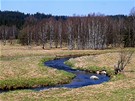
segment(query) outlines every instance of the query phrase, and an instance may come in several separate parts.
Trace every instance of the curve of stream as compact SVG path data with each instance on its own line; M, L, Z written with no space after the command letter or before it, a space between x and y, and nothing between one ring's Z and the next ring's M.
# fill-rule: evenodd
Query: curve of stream
M81 71L76 69L72 69L72 68L64 64L64 62L68 60L70 58L61 58L63 59L52 60L45 62L44 65L50 67L50 68L54 68L59 70L63 70L74 74L77 76L68 84L64 84L56 86L50 87L42 87L34 88L34 89L32 88L31 90L39 91L48 89L53 88L64 88L62 87L71 88L77 88L90 85L101 84L101 83L109 81L110 78L108 76L104 75L95 74L86 72L85 71ZM99 79L97 80L91 79L89 78L93 75L94 75L98 77ZM10 90L0 90L0 93L4 92L8 92Z
M90 85L101 84L101 83L109 81L110 78L108 76L104 75L89 73L84 71L76 70L78 69L73 69L70 67L64 64L64 62L68 60L70 58L63 58L61 59L53 60L45 62L44 65L49 66L47 67L55 68L59 70L63 70L74 74L77 76L68 84L65 84L53 87L46 87L40 88L36 88L37 91L38 89L38 91L47 89L52 88L60 88L64 87L69 88L77 88ZM93 75L94 75L98 77L99 79L97 80L91 79L89 78Z

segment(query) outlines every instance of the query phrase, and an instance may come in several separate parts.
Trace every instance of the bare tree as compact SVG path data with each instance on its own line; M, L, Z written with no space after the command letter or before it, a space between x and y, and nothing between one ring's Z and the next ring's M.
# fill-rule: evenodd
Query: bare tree
M132 36L133 38L132 43L134 47L135 45L135 7L133 7L130 12L130 16L132 17L132 31L133 35Z
M54 18L50 18L49 21L49 30L50 28L49 32L50 36L49 35L49 40L50 42L49 41L50 45L50 50L52 47L54 36L54 26L55 22Z
M55 21L54 26L54 33L53 40L54 38L53 42L54 41L55 48L58 48L58 45L61 44L62 40L62 35L61 37L62 33L62 26L60 21L58 20L59 21Z
M67 24L67 28L68 40L68 49L71 50L73 49L73 32L72 34L73 29L71 28L73 28L73 24L71 19L68 19Z
M12 26L11 28L10 26L10 32L8 33L10 33L9 37L9 41L12 46L13 43L13 39L15 39L15 33L17 33L17 29L16 26Z
M104 49L111 46L118 47L123 44L123 41L127 41L124 44L127 43L127 44L126 48L128 46L134 47L135 45L135 8L131 10L130 16L114 16L113 18L108 16L105 16L101 14L90 14L87 16L78 16L68 17L65 19L57 19L53 17L49 18L45 18L37 22L36 19L32 16L31 16L27 18L23 27L24 27L22 32L25 34L22 34L25 44L27 43L27 45L31 45L32 42L36 43L40 42L42 45L44 50L46 42L50 43L50 48L52 48L54 43L56 48L60 46L61 49L63 45L67 46L69 50L76 49ZM5 30L1 28L1 33L2 33L1 37L6 40L6 32L7 34L9 33ZM13 32L14 34L14 29Z
M129 64L132 56L134 52L135 51L132 51L128 49L121 48L120 52L119 53L119 59L117 63L118 64L114 66L115 72L116 74L123 71L124 69L127 65L128 64Z
M8 35L9 27L3 25L2 27L1 25L1 35L2 33L1 38L4 46L5 44L6 46L6 42Z
M81 27L82 23L81 18L76 19L78 20L77 23L78 21L77 26L77 49L81 49L82 45L81 47Z
M28 40L27 38L27 43L29 46L30 49L31 47L32 42L33 30L34 26L37 22L37 19L32 16L30 16L26 18L24 26L26 27L27 31L27 36Z
M59 20L58 28L58 32L59 40L60 48L62 48L62 22L63 21Z
M45 45L47 42L47 35L48 25L48 21L45 19L43 19L38 25L39 29L37 30L39 30L39 34L42 45L42 49L45 49Z

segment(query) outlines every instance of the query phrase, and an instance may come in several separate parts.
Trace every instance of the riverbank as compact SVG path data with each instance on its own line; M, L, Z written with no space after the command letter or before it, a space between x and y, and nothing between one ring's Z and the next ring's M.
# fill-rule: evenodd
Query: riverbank
M36 92L29 90L18 90L6 93L4 93L0 94L0 97L1 101L117 101L135 101L135 79L123 79L125 80L120 80L106 83L98 85L82 87L83 88L72 89L60 88L62 89L54 88L56 89L51 89L44 91Z
M48 61L46 60L51 60L55 58L80 56L84 55L97 54L105 53L111 51L111 50L96 51L92 50L72 50L74 51L57 49L47 50L43 50L39 47L31 47L31 49L25 46L15 45L13 46L7 45L5 46L1 46L1 56L0 60L1 64L0 71L0 89L4 89L2 90L9 89L27 88L31 88L39 86L51 86L63 83L66 83L71 81L71 79L75 76L70 73L65 72L54 69L48 68L44 66L43 67L43 62Z
M60 71L56 69L48 68L44 66L44 62L55 58L55 54L54 56L53 53L50 52L51 55L48 54L50 53L43 53L44 50L28 49L26 47L14 46L3 46L1 50L1 58L0 63L1 61L0 72L0 89L3 90L21 89L26 88L32 88L46 86L52 86L60 84L68 83L71 81L74 76L73 74L65 72L66 71ZM39 52L43 51L42 52L42 53ZM35 52L37 53L34 53Z
M16 62L18 62L13 64L20 67L6 67L10 69L8 69L6 74L4 76L5 70L7 68L1 68L4 70L0 72L3 73L1 77L2 79L0 81L0 89L5 90L21 89L30 88L41 87L48 86L52 86L62 84L69 83L75 75L72 74L64 71L60 71L56 69L48 68L44 66L44 62L54 59L54 57L48 57L42 58L38 56L36 57L27 57L28 58L26 61L26 57L21 58L22 59L18 61L18 59L16 60L12 60L12 62L10 63ZM25 65L16 65L20 62L19 61ZM39 64L36 66L35 64L31 64L34 62ZM31 67L26 65L32 65ZM3 64L2 67L4 66L3 62L1 63ZM39 61L37 60L40 59L42 59ZM25 60L25 61L23 60L24 58ZM9 63L11 62L9 61L8 61ZM37 57L38 59L36 59ZM11 66L13 65L9 65ZM35 65L35 67L33 66ZM2 77L3 75L3 79Z
M134 69L135 65L134 63L135 59L135 54L133 54L130 60L129 64L127 64L125 68L123 73L119 75L115 75L114 68L115 65L117 65L117 63L120 57L119 55L121 55L117 52L112 52L114 53L106 53L98 55L85 56L74 58L72 58L66 62L66 64L71 66L72 67L76 69L85 70L85 71L97 73L97 71L106 71L106 72L112 79L112 80L120 78L118 79L121 79L126 77L135 78L135 67ZM118 76L118 78L115 77Z
M15 45L13 46L8 45L4 46L1 46L1 61L0 59L1 64L0 75L0 80L5 80L8 78L12 78L10 79L17 78L37 78L42 77L47 78L47 77L53 81L57 81L58 82L66 80L68 75L64 75L66 74L62 72L64 71L58 71L55 69L44 67L44 70L42 67L40 68L39 62L42 62L40 60L45 57L47 58L62 57L66 56L83 55L90 55L90 54L94 55L104 53L110 53L118 51L117 49L107 50L71 50L73 51L63 49L43 50L39 47L32 47L30 50L28 47L24 46ZM47 101L45 100L52 101L60 100L63 101L68 101L66 100L74 101L72 100L82 101L82 99L86 101L94 101L98 100L100 101L104 100L105 101L109 100L116 101L115 97L116 98L120 101L127 100L134 101L135 95L135 85L134 68L129 67L132 69L128 69L126 73L126 78L117 80L102 84L98 85L91 86L75 89L67 89L63 88L59 89L49 89L51 90L37 92L29 90L18 90L0 94L0 100L3 101L13 101L17 100L18 101L27 101L31 100L35 101Z

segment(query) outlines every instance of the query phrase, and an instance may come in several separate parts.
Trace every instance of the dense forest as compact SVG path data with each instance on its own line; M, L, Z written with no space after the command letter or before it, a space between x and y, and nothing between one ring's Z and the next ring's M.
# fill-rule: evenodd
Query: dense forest
M12 45L12 40L17 39L20 44L24 45L28 45L30 46L34 44L37 45L42 45L43 50L44 49L46 48L46 44L49 44L50 48L55 47L55 48L59 48L66 47L71 50L74 49L103 49L111 47L119 47L121 44L125 47L135 47L135 8L133 8L128 16L123 15L107 16L106 16L102 14L97 14L93 13L86 16L53 16L50 14L46 15L42 13L30 14L25 14L20 12L12 11L0 11L0 38L5 46L6 44L7 39Z

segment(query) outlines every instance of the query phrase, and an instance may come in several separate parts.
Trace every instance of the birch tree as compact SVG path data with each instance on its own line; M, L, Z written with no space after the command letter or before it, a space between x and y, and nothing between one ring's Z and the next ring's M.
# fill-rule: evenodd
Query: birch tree
M33 30L33 26L37 23L37 19L32 16L30 16L27 18L26 19L24 26L25 28L26 26L27 36L27 43L29 47L30 48L31 48L32 40Z
M73 20L69 19L67 21L67 28L68 40L68 49L71 50L73 49L73 35L72 31L73 29L72 30L73 26L72 21Z
M62 20L59 20L58 23L58 33L59 39L58 37L60 48L62 48Z
M50 49L52 48L53 43L54 31L54 23L55 23L53 18L50 18L49 21L49 37Z
M2 27L1 25L1 35L2 33L1 37L3 45L6 45L6 39L7 41L9 27L3 25Z
M16 35L15 34L17 33L17 29L16 26L13 26L9 29L11 29L10 32L9 39L11 46L13 43L13 38L14 40Z

